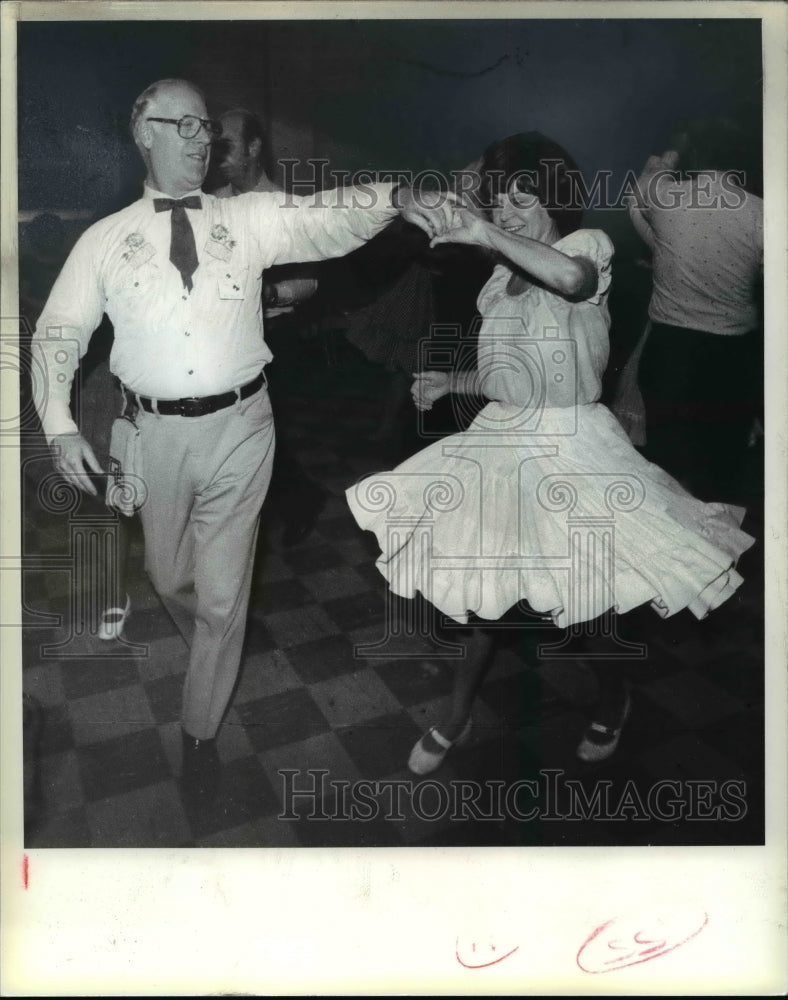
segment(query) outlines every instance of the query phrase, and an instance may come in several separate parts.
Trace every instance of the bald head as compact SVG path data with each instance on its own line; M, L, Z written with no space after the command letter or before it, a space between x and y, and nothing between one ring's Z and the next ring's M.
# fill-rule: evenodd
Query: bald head
M204 93L194 84L185 80L174 78L169 78L154 82L140 94L133 105L130 121L130 126L135 143L147 163L148 158L146 149L141 139L141 131L145 123L145 119L150 115L167 116L162 109L185 95L196 96L205 105Z
M158 80L143 91L134 103L131 113L131 133L135 144L147 166L150 158L143 137L146 119L151 115L167 117L166 108L182 99L196 98L205 108L205 96L197 85L186 80L172 78L165 80Z
M156 190L174 197L182 197L201 188L208 166L213 135L203 95L199 88L187 81L176 79L167 79L155 82L139 96L132 111L131 126L135 142L147 166L148 184ZM193 136L185 127L186 136L181 135L179 122L188 116L197 130Z

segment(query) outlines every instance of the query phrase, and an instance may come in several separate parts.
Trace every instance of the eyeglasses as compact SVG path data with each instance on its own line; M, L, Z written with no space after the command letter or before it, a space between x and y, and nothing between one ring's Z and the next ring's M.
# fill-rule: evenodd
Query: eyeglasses
M183 138L188 139L196 137L202 127L211 138L218 138L222 133L222 126L220 122L215 120L203 119L193 115L185 115L178 119L155 117L149 117L145 120L173 124L177 126L179 136Z

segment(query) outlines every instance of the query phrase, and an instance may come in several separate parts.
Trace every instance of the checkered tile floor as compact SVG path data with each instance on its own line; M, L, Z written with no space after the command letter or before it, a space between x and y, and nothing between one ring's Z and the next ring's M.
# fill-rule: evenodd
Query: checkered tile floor
M411 745L432 722L451 684L451 661L438 657L429 639L417 635L374 649L384 635L384 615L404 608L392 603L374 566L375 543L357 528L344 503L344 489L363 473L390 463L360 441L372 429L384 374L369 367L338 337L324 357L303 343L298 386L284 386L277 419L306 467L332 494L308 540L291 549L281 545L281 525L264 513L243 668L234 700L217 742L223 765L221 794L214 806L196 811L179 792L180 743L179 713L187 650L144 575L141 536L133 533L129 587L133 608L122 642L102 643L80 618L69 571L54 563L69 549L70 516L45 514L30 487L25 500L25 553L52 558L50 567L25 570L24 691L40 705L40 735L26 757L27 776L37 793L27 809L27 847L101 847L479 845L749 844L763 841L763 682L762 564L760 544L741 560L746 584L723 610L702 623L683 615L662 623L651 611L638 615L649 656L637 668L632 714L616 755L603 766L580 765L573 756L594 698L594 679L586 660L539 658L536 643L556 641L560 633L513 629L502 632L495 663L477 698L472 737L428 780L416 781L405 766ZM537 793L527 791L494 809L492 795L508 795L522 781L537 782L540 796L553 786L558 797L552 804L541 798L540 818L527 818ZM613 805L584 819L569 785L591 798L601 791ZM473 781L485 797L477 810L456 807L456 794ZM762 536L757 503L744 528ZM689 798L706 819L683 819ZM369 782L364 803L352 798L360 782Z

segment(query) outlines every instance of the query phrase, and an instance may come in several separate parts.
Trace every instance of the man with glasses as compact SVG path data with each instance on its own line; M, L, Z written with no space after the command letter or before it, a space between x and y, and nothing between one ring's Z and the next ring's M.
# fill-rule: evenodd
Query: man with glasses
M263 338L261 272L274 265L346 255L384 228L397 213L433 235L447 227L450 210L420 206L407 188L381 185L305 198L292 198L284 206L280 195L258 192L224 200L200 193L218 126L208 119L204 97L195 86L183 80L163 80L148 87L135 102L131 118L132 134L148 170L142 198L90 227L76 244L57 279L37 325L33 347L48 376L47 391L37 404L58 471L73 485L95 495L90 475L104 472L70 415L69 392L75 370L105 312L116 331L109 367L121 382L139 433L128 442L147 494L140 512L145 536L146 566L155 588L191 648L182 706L184 792L200 802L216 794L219 772L215 739L237 677L244 636L259 512L269 483L274 449L274 431L263 368L272 356Z

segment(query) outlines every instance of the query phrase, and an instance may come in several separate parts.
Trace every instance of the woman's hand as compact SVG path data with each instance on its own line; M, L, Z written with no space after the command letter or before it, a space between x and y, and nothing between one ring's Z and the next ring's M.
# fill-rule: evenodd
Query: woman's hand
M421 411L425 411L431 409L435 401L451 391L451 378L449 373L436 371L414 373L414 382L411 388L411 392L416 408Z
M456 195L450 193L446 196L451 206L451 215L449 227L445 232L436 234L430 242L431 247L446 243L456 243L491 248L490 231L496 227L477 211L466 207Z
M436 191L420 191L416 194L406 185L400 185L392 191L392 202L404 220L423 230L431 239L444 233L451 223L452 213L452 204L447 199L446 192Z

